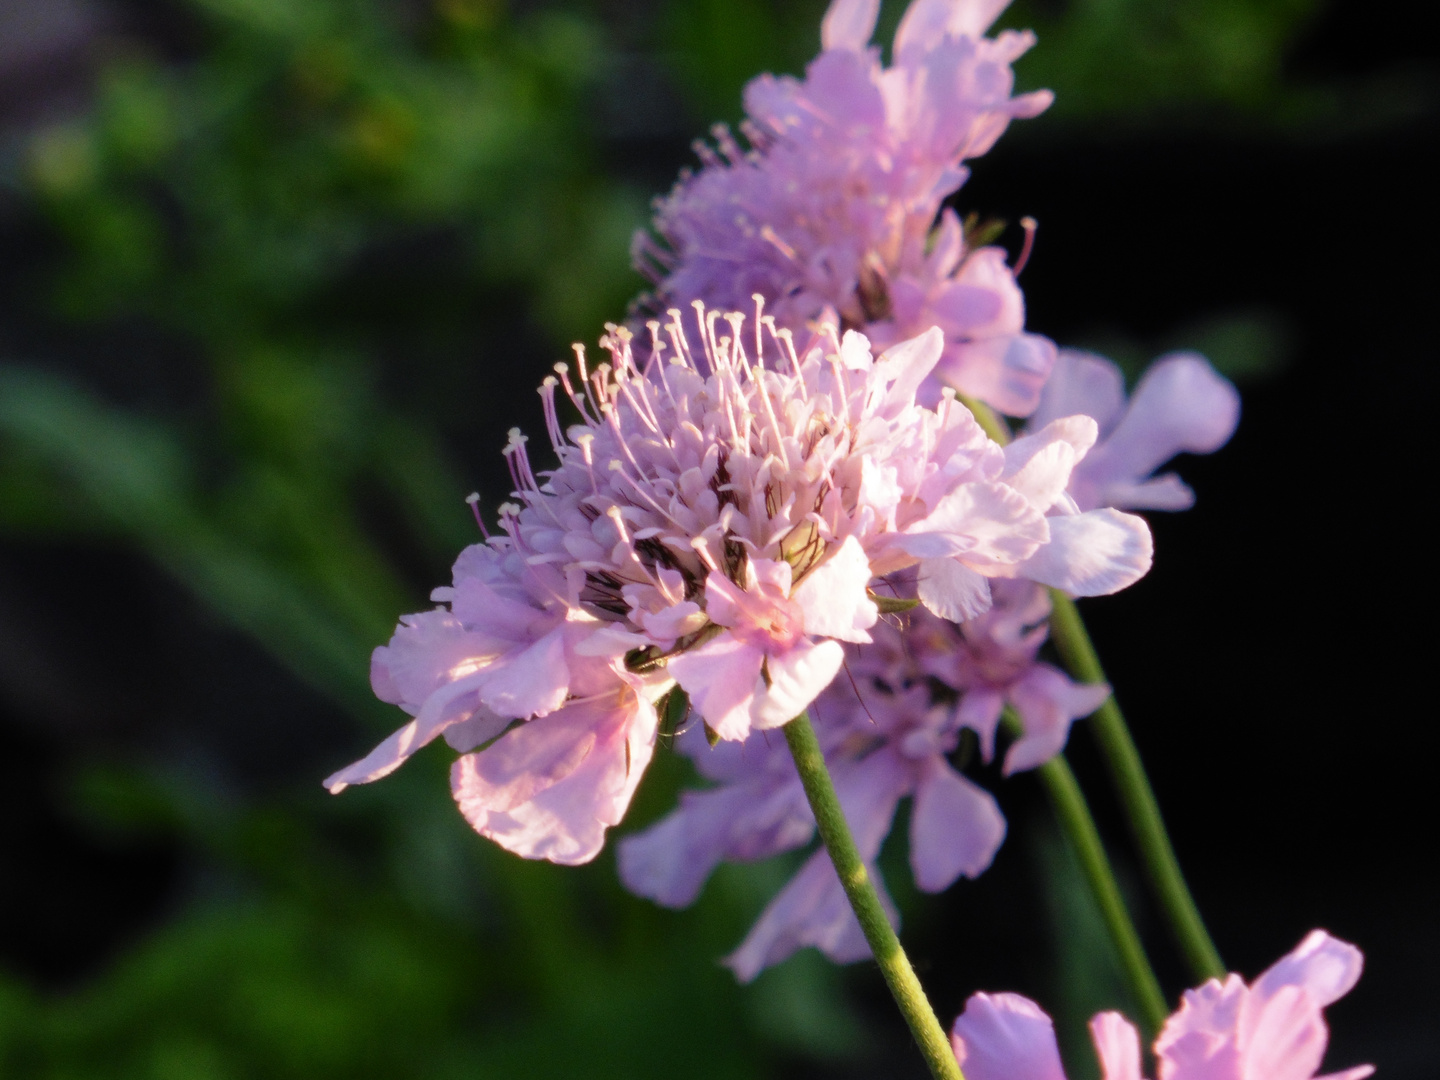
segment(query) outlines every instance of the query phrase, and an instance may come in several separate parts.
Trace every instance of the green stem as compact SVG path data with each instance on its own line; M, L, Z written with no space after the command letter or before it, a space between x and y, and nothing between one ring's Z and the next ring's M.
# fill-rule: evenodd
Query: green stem
M1165 999L1124 901L1089 808L1072 770L1062 755L1056 755L1037 769L1059 821L1078 859L1084 876L1100 911L1150 1035L1158 1033L1168 1014ZM1018 730L1018 720L1007 707L1007 726Z
M821 837L849 901L890 990L936 1080L965 1080L949 1041L887 917L848 826L816 736L807 715L803 712L783 728Z
M1226 971L1187 885L1167 833L1154 793L1121 711L1112 695L1091 718L1091 729L1101 746L1112 780L1119 793L1149 879L1180 948L1196 979L1224 978ZM1071 674L1087 684L1108 682L1075 603L1063 592L1052 589L1051 637ZM984 431L1003 446L1012 436L1003 419L982 402L960 396Z
M1186 960L1197 979L1224 978L1226 971L1187 885L1166 830L1160 809L1121 711L1113 695L1104 702L1090 720L1091 729L1099 743L1109 771L1127 815L1148 876ZM1051 637L1065 665L1076 678L1087 683L1106 683L1105 674L1075 603L1061 591L1052 589Z

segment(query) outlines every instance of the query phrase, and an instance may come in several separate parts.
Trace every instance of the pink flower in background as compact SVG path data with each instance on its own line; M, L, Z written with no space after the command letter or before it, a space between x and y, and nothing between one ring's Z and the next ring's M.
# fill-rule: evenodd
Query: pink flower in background
M1349 992L1360 976L1363 959L1358 949L1317 929L1249 986L1232 973L1223 984L1215 979L1184 994L1180 1009L1169 1018L1154 1046L1160 1080L1360 1080L1374 1072L1372 1065L1360 1066L1316 1078L1329 1039L1322 1009ZM975 994L955 1023L951 1039L967 1080L1065 1080L1051 1021L1032 1001L1015 994ZM1107 1080L1142 1080L1139 1036L1134 1027L1116 1012L1100 1013L1091 1022L1091 1034Z
M462 553L451 586L433 594L442 607L407 617L371 663L374 690L415 717L368 756L327 780L331 791L381 778L439 734L465 752L451 779L463 813L478 831L519 854L570 863L594 858L606 827L620 820L651 754L656 728L655 702L679 682L714 735L731 741L790 720L833 680L843 660L842 642L865 643L878 615L868 589L874 577L918 566L921 599L940 610L979 614L990 605L990 580L1027 576L1086 594L1113 590L1138 578L1149 566L1149 533L1142 520L1108 510L1069 515L1085 528L1052 525L1070 473L1095 435L1089 418L1058 421L1002 450L950 394L932 409L916 402L916 389L938 363L944 345L938 330L873 357L863 335L826 331L800 354L773 321L704 311L696 305L697 351L674 311L669 326L651 323L650 367L637 370L626 330L615 328L603 341L611 358L590 371L579 349L578 387L564 364L542 387L548 431L559 465L537 478L518 430L506 449L519 501L500 507L501 534ZM562 432L554 394L562 384L582 422Z
M994 605L985 615L958 625L915 614L903 642L904 656L922 674L954 689L959 696L954 721L979 735L982 757L991 760L1003 708L1011 706L1023 732L1007 750L1004 765L1005 775L1037 767L1064 749L1072 722L1093 713L1110 694L1109 685L1080 685L1058 669L1035 658L1047 637L1051 603L1046 591L1031 581L1008 581L993 587ZM894 679L893 669L882 677L888 682Z
M1178 453L1209 454L1226 444L1238 425L1240 402L1236 389L1196 353L1173 353L1160 357L1144 373L1127 403L1123 376L1115 363L1093 354L1063 349L1030 424L1038 428L1054 419L1083 413L1099 424L1099 440L1072 473L1068 491L1084 511L1106 506L1126 509L1185 510L1194 504L1194 493L1175 474L1151 475Z
M968 176L962 162L988 151L1013 118L1037 116L1052 100L1048 90L1012 97L1011 63L1033 45L1033 35L1006 30L993 39L983 35L1005 5L991 0L914 0L895 32L893 66L882 68L877 48L868 47L879 6L873 0L834 0L822 24L822 51L801 79L762 75L745 90L747 150L722 127L716 129L716 149L698 146L704 168L682 180L657 206L654 231L637 233L633 249L635 265L655 282L654 310L699 299L722 308L742 307L759 292L781 324L797 331L829 309L884 348L939 325L945 342L935 373L940 380L1013 416L1031 413L1056 354L1052 342L1024 331L1024 299L1000 248L968 246L958 216L941 205Z

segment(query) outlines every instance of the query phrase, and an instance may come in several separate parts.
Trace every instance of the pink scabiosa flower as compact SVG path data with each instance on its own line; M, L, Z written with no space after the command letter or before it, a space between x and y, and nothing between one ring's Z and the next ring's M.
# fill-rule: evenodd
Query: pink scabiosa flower
M653 232L638 233L632 248L635 265L655 282L654 307L700 300L724 308L742 307L753 292L763 294L780 323L797 330L829 309L884 348L938 325L946 335L938 379L1011 415L1029 415L1057 354L1050 340L1024 332L1024 299L1000 247L971 247L955 212L940 208L969 175L962 162L988 151L1013 118L1037 116L1053 99L1047 90L1013 97L1011 63L1034 43L1033 34L1005 31L990 39L984 33L1006 4L995 0L914 0L896 30L893 66L882 67L878 48L868 47L879 5L875 0L834 0L822 24L822 51L801 79L761 75L745 88L747 150L723 126L715 129L716 148L697 146L704 168L683 178L657 208Z
M952 393L932 409L916 403L916 389L938 363L944 342L938 329L874 357L864 336L827 330L802 351L759 310L751 333L742 315L708 312L695 305L700 348L693 349L676 310L667 327L652 321L648 370L637 369L626 330L614 326L602 341L610 359L590 370L580 347L576 382L566 364L540 388L557 467L536 477L518 430L507 448L518 500L500 508L501 533L461 554L452 586L433 594L442 607L404 619L390 644L376 651L371 676L377 694L415 717L367 757L326 781L332 791L382 777L439 734L464 751L451 776L461 810L478 831L519 854L573 864L594 858L607 826L618 822L653 751L657 701L679 682L714 738L734 740L789 721L831 682L844 659L841 642L866 643L878 612L867 587L878 576L918 566L922 601L978 615L990 606L989 579L1029 576L1085 595L1126 585L1149 569L1149 534L1142 520L1106 510L1071 517L1094 519L1094 530L1057 528L1050 516L1095 427L1090 419L1062 420L1006 449L991 441ZM557 390L562 387L579 421L562 431Z
M1194 504L1194 492L1172 473L1152 475L1178 453L1209 454L1223 446L1236 431L1241 403L1236 389L1199 354L1188 352L1166 354L1149 366L1127 402L1123 376L1115 363L1094 354L1063 349L1029 424L1037 429L1057 418L1079 414L1091 416L1099 426L1099 441L1072 473L1068 491L1082 510L1105 506L1127 509L1182 511Z
M1170 1017L1154 1045L1159 1080L1361 1080L1375 1071L1367 1064L1316 1078L1329 1039L1322 1009L1349 992L1359 978L1363 960L1357 948L1316 930L1248 987L1235 973L1185 993L1180 1009ZM955 1023L951 1039L967 1080L1065 1080L1051 1021L1033 1001L1016 994L975 994ZM1140 1042L1136 1029L1117 1012L1098 1013L1089 1025L1106 1080L1142 1080Z

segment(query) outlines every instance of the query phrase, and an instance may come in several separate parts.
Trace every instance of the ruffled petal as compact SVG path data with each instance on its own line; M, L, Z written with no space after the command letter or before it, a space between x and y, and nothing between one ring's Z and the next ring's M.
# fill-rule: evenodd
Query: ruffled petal
M487 750L461 757L452 768L452 790L463 815L477 831L517 855L573 866L590 861L602 849L606 828L620 822L652 755L658 719L653 705L627 688L618 693L576 702L559 711L515 728ZM571 759L551 743L578 736L588 749L576 766L562 776L554 763ZM560 729L531 737L531 746L503 748L508 741L534 728ZM549 771L546 783L530 783L522 773L528 767ZM499 749L503 763L485 761ZM515 800L525 790L535 790L524 802Z
M1047 519L1032 507L1025 497L1002 483L973 481L960 485L940 499L932 512L893 538L893 545L919 559L956 556L976 570L991 565L1013 565L1022 563L1051 539Z
M1104 507L1081 514L1049 517L1050 541L1014 568L1005 568L1006 576L1024 577L1077 596L1108 595L1132 584L1147 573L1153 561L1153 542L1148 526L1142 518Z
M1076 464L1094 444L1098 434L1096 422L1090 417L1080 414L1054 420L1034 434L1016 439L1005 447L1005 469L1001 479L1024 496L1040 512L1049 511L1064 491Z
M863 548L855 537L850 536L793 590L791 598L803 608L806 634L858 643L868 643L872 639L866 631L878 618L877 608L865 592L871 577L870 565Z

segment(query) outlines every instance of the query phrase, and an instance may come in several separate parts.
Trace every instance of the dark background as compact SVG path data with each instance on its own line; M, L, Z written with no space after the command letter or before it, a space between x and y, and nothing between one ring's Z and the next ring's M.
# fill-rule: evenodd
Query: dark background
M326 31L274 30L262 4L0 4L0 106L6 186L0 199L0 624L0 1060L14 1076L563 1075L918 1075L875 973L800 958L742 991L714 966L786 873L783 865L723 872L694 912L663 914L617 890L609 853L582 872L519 864L476 840L447 805L438 750L385 784L330 801L316 782L394 720L364 700L364 656L398 612L418 609L467 535L462 495L477 487L498 502L504 428L539 427L532 387L572 336L590 338L640 285L623 267L625 237L713 117L735 117L738 84L764 66L795 71L813 51L819 7L695 3L315 6L390 29L351 54L413 58L410 68L354 60L354 87L296 114L282 95L323 83ZM1020 83L1057 87L1054 115L1014 127L959 194L961 209L1040 220L1037 249L1023 276L1032 330L1108 352L1132 372L1167 347L1198 346L1240 384L1245 406L1236 438L1214 457L1179 462L1199 504L1185 515L1154 515L1156 570L1132 590L1084 606L1202 910L1230 967L1252 977L1318 925L1363 947L1368 965L1360 987L1332 1010L1332 1069L1370 1060L1393 1079L1434 1075L1440 934L1434 802L1429 414L1435 391L1436 225L1431 164L1440 100L1431 7L1337 3L1130 5L1118 29L1096 4L1039 3L1006 17L1042 33ZM1034 780L987 775L1011 820L1011 835L991 872L938 898L917 897L892 870L910 945L943 1017L976 988L1023 990L1057 1015L1072 1060L1085 1016L1126 999ZM423 79L448 70L516 87L526 131L473 169L414 137L389 159L385 134L426 101ZM1189 984L1144 892L1083 724L1068 751L1107 834L1169 996ZM175 77L187 89L169 134L147 151L143 85ZM671 760L648 778L633 818L662 814L684 772ZM377 159L302 156L334 135L377 150Z

